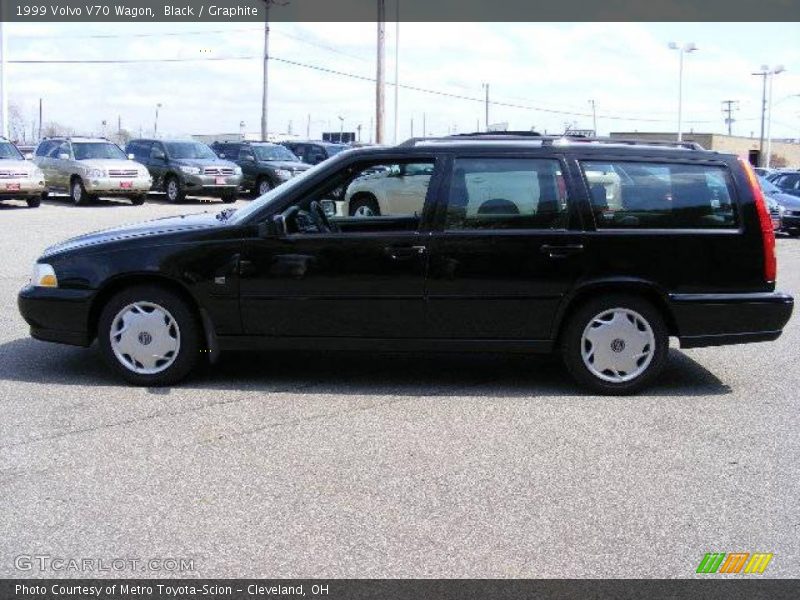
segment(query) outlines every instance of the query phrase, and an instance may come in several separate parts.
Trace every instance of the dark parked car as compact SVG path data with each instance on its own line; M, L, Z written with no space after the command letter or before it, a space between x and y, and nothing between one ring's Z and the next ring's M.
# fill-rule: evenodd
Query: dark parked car
M683 348L766 341L778 338L793 309L793 297L775 291L776 263L773 227L754 171L737 157L688 147L543 137L477 136L408 142L397 147L354 150L304 173L243 208L169 218L81 236L49 248L36 263L33 279L19 294L19 308L37 339L87 346L97 338L102 355L119 375L137 385L165 385L180 381L207 358L226 350L312 348L317 349L560 352L570 373L592 391L615 394L632 393L653 382L667 361L669 336L677 337ZM405 164L432 166L429 185L411 187L401 212L329 218L321 204L343 200L365 172L382 166L400 174Z
M258 196L262 195L281 184L309 169L311 167L304 163L287 148L283 145L266 142L215 142L211 147L219 157L234 162L239 165L243 173L241 187Z
M191 140L172 140L134 139L126 145L126 153L134 155L135 160L147 166L153 181L153 190L165 192L168 200L173 203L183 202L187 195L197 195L217 197L227 204L236 201L242 177L242 169L232 162L220 159L206 144Z
M281 143L306 164L315 165L344 151L351 148L344 144L315 141L286 141Z
M770 181L764 178L760 178L761 187L769 204L771 203L777 206L777 210L780 217L780 230L792 236L796 236L800 235L800 197L783 192L780 188Z
M780 188L782 192L796 196L800 196L800 171L778 171L768 176L769 181L779 188Z

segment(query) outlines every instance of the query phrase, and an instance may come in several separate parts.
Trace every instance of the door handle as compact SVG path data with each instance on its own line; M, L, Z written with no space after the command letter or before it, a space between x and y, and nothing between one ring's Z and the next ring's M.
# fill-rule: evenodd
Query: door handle
M540 247L540 251L544 254L546 254L551 258L565 258L569 256L581 253L584 249L583 244L552 245L548 244L545 244Z
M384 248L384 251L387 256L393 260L406 260L425 254L427 250L427 246L389 246Z

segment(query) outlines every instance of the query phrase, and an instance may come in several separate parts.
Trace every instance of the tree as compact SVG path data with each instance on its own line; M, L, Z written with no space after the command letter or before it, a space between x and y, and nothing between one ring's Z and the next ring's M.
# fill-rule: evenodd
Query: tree
M74 130L71 128L54 121L50 121L42 125L42 136L44 137L65 136L74 134Z
M126 129L122 129L111 135L112 142L113 141L120 146L123 147L133 138L132 134Z
M11 140L16 142L21 141L26 141L26 125L22 110L18 104L14 103L10 103L8 106L8 135Z
M788 160L783 156L772 153L770 160L770 167L775 168L783 168L788 167Z

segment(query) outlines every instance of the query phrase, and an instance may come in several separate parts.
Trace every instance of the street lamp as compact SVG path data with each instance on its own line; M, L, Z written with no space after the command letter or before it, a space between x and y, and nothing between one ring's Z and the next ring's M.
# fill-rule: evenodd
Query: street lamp
M342 116L337 116L340 121L340 135L338 141L340 144L343 143L343 125L345 118Z
M679 51L679 79L678 102L678 125L677 140L682 142L682 91L683 69L684 54L694 52L698 50L696 44L692 42L681 44L675 42L671 42L667 45L670 49Z
M157 130L158 122L159 110L162 106L162 104L157 102L155 110L154 132L154 138L157 138Z
M774 76L786 71L783 65L779 65L769 71L769 92L768 105L767 128L767 145L766 168L769 169L771 162L771 149L772 145L771 128L772 105L773 91L773 82Z
M767 65L762 65L759 72L752 73L752 75L762 77L762 100L761 123L761 128L759 150L759 164L768 168L770 161L771 137L768 142L766 163L764 159L765 119L768 103L769 105L769 121L771 122L772 79L774 75L783 72L785 69L782 64L772 68ZM769 102L767 98L767 81L769 78Z

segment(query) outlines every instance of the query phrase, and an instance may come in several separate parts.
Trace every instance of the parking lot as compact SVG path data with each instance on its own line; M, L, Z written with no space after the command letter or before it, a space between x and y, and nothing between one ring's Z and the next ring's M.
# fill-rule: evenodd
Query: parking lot
M776 343L671 352L670 365L660 383L644 395L620 398L588 396L575 386L556 359L541 357L274 353L224 356L220 364L179 387L163 389L126 388L103 366L97 351L32 341L16 307L16 295L40 252L53 242L87 231L184 212L222 209L218 201L175 206L154 195L143 207L109 200L87 208L72 207L67 199L49 199L34 211L8 203L0 214L0 577L87 575L15 569L15 556L45 554L57 557L193 558L197 577L295 577L690 577L706 552L774 552L766 577L796 576L800 552L800 368L797 357L800 334L796 315ZM780 289L800 297L800 239L778 240Z

